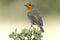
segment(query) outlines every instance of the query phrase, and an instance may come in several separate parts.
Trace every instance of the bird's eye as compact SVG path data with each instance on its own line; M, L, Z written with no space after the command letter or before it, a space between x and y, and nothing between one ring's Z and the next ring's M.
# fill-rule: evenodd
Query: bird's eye
M31 6L31 4L28 5Z

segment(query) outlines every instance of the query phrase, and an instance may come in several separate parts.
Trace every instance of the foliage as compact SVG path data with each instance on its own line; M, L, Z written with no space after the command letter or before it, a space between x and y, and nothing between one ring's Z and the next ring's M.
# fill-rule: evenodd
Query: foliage
M17 29L16 28L14 33L13 31L10 35L9 33L9 38L11 38L15 40L20 40L18 39L23 40L41 40L42 36L43 37L40 31L36 30L36 28L32 29L34 30L30 29L32 30L28 29L21 29L23 30L19 33L17 33Z

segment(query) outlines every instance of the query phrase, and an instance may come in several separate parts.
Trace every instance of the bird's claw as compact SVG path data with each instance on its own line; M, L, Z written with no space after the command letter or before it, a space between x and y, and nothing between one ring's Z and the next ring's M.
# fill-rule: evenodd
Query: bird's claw
M29 29L30 30L33 26L32 24Z

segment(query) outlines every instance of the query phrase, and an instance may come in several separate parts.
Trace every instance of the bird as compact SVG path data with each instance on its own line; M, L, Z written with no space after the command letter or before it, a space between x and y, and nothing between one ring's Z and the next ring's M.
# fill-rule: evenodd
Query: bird
M39 27L41 32L44 32L43 26L43 22L42 17L39 11L35 5L33 3L29 2L24 5L25 7L26 5L27 11L27 16L30 21L32 25L30 26L34 25L38 25L38 27Z

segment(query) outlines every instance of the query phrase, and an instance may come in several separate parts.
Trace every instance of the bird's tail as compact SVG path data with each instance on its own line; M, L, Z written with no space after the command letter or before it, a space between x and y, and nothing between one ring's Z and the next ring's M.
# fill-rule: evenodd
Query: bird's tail
M40 27L41 32L45 32L44 31L43 27L40 26Z

